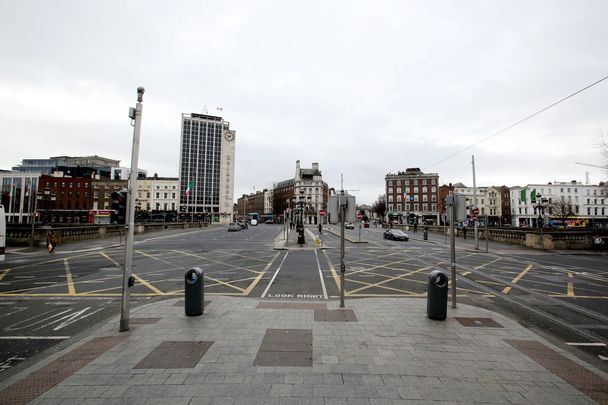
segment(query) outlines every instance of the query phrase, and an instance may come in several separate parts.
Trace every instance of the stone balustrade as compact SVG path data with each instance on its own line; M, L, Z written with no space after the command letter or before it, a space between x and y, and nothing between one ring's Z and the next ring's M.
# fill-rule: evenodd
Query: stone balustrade
M45 243L47 232L53 230L57 235L60 243L67 243L72 241L89 240L124 235L126 235L126 229L125 225L76 225L59 224L52 226L36 226L34 230L34 247ZM135 233L139 234L167 229L181 229L205 227L209 224L201 222L170 222L166 223L139 223L135 224ZM23 225L7 224L7 246L29 246L32 232L31 225Z

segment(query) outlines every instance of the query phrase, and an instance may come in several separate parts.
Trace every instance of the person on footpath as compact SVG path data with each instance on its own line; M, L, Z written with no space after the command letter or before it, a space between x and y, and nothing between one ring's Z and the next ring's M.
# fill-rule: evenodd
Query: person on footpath
M57 244L57 237L55 233L52 230L47 233L47 248L50 254L54 254L55 252L55 248Z

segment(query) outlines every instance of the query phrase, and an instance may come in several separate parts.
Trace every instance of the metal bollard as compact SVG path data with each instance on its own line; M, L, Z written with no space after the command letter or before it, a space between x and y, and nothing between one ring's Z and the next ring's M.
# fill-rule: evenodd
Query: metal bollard
M186 316L198 316L202 314L204 310L204 289L203 272L200 268L196 267L187 271L185 275L185 312Z
M429 228L425 227L423 233L423 240L428 240L428 229Z
M445 320L447 313L448 283L448 275L438 270L433 270L428 277L427 308L427 315L430 319L441 320Z

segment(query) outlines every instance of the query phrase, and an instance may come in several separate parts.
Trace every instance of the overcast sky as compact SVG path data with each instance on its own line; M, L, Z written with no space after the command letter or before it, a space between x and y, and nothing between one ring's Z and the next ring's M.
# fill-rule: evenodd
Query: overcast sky
M598 147L600 134L608 134L608 79L528 121L479 144L481 140L568 95L608 75L608 1L296 1L61 1L0 0L0 168L9 169L25 158L45 158L58 155L97 155L120 160L122 166L130 166L132 131L127 109L136 103L136 87L145 86L139 167L154 175L177 177L181 113L219 113L236 131L236 197L293 177L297 159L307 168L317 161L329 186L340 188L340 175L344 174L344 187L357 195L357 202L371 204L384 190L384 175L413 167L439 174L440 183L461 182L472 186L471 155L475 155L477 186L512 185L556 181L584 180L587 171L592 184L607 178L604 169L575 165L580 162L605 166ZM473 145L471 149L444 161L447 156Z

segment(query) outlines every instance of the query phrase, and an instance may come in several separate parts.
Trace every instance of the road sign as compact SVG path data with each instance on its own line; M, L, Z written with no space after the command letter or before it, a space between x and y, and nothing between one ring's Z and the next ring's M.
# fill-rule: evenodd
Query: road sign
M479 215L479 208L474 208L473 213L473 214L475 217Z
M326 216L326 211L324 209L320 209L319 211L319 215L323 217Z
M363 217L362 213L360 211L358 214L357 212L357 217L358 221L361 221Z

